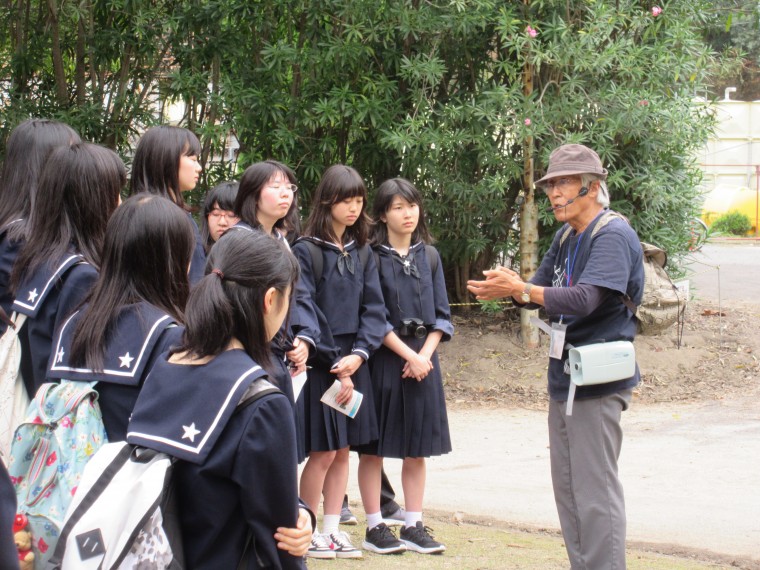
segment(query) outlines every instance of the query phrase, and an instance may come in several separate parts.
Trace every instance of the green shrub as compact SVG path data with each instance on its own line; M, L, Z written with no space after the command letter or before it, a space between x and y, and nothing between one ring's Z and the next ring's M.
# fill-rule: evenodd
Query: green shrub
M712 232L736 235L743 235L750 231L752 227L749 217L737 211L731 211L717 218L710 228Z

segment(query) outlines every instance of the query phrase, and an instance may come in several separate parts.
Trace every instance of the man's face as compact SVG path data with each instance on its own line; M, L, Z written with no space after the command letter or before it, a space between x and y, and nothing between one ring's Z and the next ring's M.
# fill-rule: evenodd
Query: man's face
M553 213L558 221L565 222L571 220L586 209L588 200L578 196L582 187L582 180L580 175L568 175L549 179L543 184L543 189L548 198L553 209Z

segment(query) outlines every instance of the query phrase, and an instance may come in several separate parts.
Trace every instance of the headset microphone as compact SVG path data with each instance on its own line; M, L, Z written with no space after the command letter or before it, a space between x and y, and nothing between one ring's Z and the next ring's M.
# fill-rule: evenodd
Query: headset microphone
M573 203L579 198L588 195L589 189L584 186L580 190L577 196L567 201L565 204L552 207L549 207L544 210L547 212L552 212L559 209L565 208Z

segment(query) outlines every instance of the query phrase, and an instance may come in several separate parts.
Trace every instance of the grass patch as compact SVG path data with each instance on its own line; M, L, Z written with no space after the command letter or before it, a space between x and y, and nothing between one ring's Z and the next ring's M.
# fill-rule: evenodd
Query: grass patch
M553 570L567 570L569 564L561 535L553 531L527 531L511 527L508 523L484 520L477 523L469 522L455 523L445 513L426 513L426 524L434 529L433 534L435 538L446 545L448 551L439 555L425 555L409 552L398 555L379 555L365 551L363 560L308 560L308 568L318 570L336 570L359 567L363 570L443 569L470 570L521 570L530 569ZM634 547L627 548L627 566L629 570L697 570L723 568L737 568L735 561L695 560L692 552L672 555L654 551L650 547ZM365 527L360 508L354 508L354 512L360 520L360 525L351 527L342 525L340 529L348 532L354 545L359 549L364 537Z

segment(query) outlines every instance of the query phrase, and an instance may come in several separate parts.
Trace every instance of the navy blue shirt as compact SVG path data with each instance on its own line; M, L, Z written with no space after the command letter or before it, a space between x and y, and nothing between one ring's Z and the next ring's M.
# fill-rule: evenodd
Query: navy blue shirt
M336 335L355 335L352 353L360 356L366 361L381 344L390 327L385 318L385 307L374 255L368 255L366 267L362 265L354 240L345 245L343 252L334 244L311 237L302 237L292 248L300 264L302 279L312 300L318 318L321 338L317 346L317 360L328 369L344 356L334 340ZM318 245L322 255L322 275L316 284L310 249L300 240L308 240Z
M195 245L188 274L188 278L191 286L197 283L205 274L206 255L200 232L197 224L194 218L189 213L187 214L191 221L193 226L193 231L195 239Z
M127 437L128 442L161 451L179 459L175 472L186 565L194 570L236 568L244 552L249 532L253 535L253 548L247 568L305 568L303 558L293 556L277 548L273 536L278 527L295 528L298 516L297 472L295 426L290 403L281 392L265 395L249 405L238 404L256 379L265 377L265 373L243 350L228 350L202 365L171 364L164 354L156 363L146 381L135 406Z
M567 314L563 315L549 314L551 323L561 321L567 325L565 342L574 346L582 346L599 342L623 340L632 341L635 336L637 325L634 314L622 303L621 296L628 295L637 306L640 302L643 292L644 277L642 259L643 253L637 234L626 221L617 217L613 218L593 235L595 224L600 220L601 214L578 236L573 229L563 241L562 237L570 226L565 225L556 233L551 246L531 282L544 287L566 287L583 284L594 285L612 291L596 309L586 316ZM550 358L548 374L549 393L552 400L563 401L567 399L571 375L565 373L564 366L568 355L565 349L562 360ZM608 383L577 387L576 398L586 398L613 393L637 385L640 377L637 366L634 376L628 379Z
M9 318L12 313L12 306L14 297L10 290L10 276L14 265L23 244L23 240L13 240L8 237L8 229L11 224L19 224L23 221L19 219L11 222L5 226L0 230L0 306L6 313ZM5 322L0 321L0 335L4 333L7 328Z
M438 262L436 274L432 274L430 260L427 259L427 250L424 243L420 242L411 246L407 255L402 257L396 250L387 245L374 245L374 249L378 266L381 288L385 302L387 320L397 332L404 319L419 318L429 330L440 330L443 334L441 341L448 341L453 334L453 328L442 266Z
M25 278L18 288L12 310L27 315L27 320L19 332L19 338L22 348L21 371L30 398L34 398L37 390L46 380L54 333L79 305L97 279L99 273L79 255L71 253L65 255L60 259L41 266L31 274L27 274Z
M7 470L3 461L0 461L0 569L17 570L19 566L17 551L14 540L13 526L17 505L15 490L11 481Z
M143 383L154 363L161 353L180 343L183 330L172 318L161 310L145 302L124 306L115 321L109 328L103 356L103 370L97 372L85 366L74 367L70 362L71 345L75 329L87 305L67 319L56 333L48 377L52 379L64 379L99 383L95 387L99 395L98 399L109 442L125 441L128 422Z

